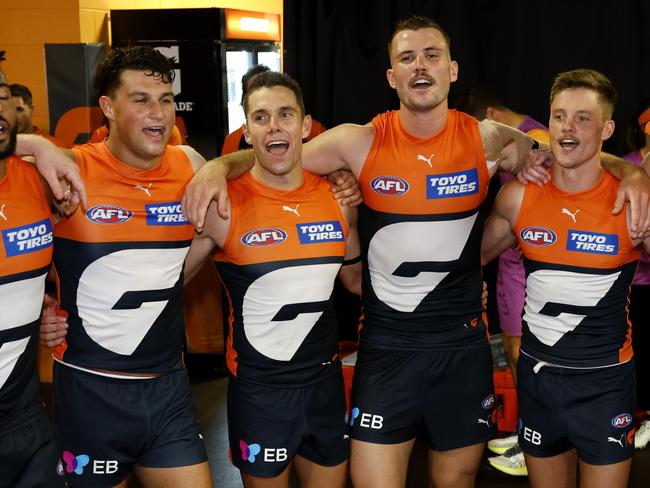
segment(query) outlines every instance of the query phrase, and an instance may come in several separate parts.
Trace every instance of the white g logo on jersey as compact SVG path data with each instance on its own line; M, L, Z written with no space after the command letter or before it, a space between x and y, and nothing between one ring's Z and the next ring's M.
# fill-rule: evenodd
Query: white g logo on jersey
M104 348L118 354L129 355L133 353L167 304L168 299L159 299L155 301L142 301L138 308L115 310L114 306L128 292L148 291L154 293L158 290L164 291L173 287L179 279L184 260L190 247L161 249L126 249L106 255L89 264L80 277L77 292L77 302L78 312L85 330L91 339Z
M413 312L422 301L450 273L445 263L457 260L464 249L477 216L476 213L463 219L446 221L402 222L388 225L378 230L371 240L368 252L368 266L373 291L382 302L400 312ZM417 268L419 263L429 263L433 266L443 268L439 271L416 271L411 276L408 272L403 274L399 268L408 264L413 268Z
M263 275L254 281L247 290L242 305L242 311L245 335L250 344L259 352L265 356L275 360L290 361L304 340L323 313L323 303L331 298L335 278L341 266L340 262L280 268ZM284 311L286 317L277 319ZM290 310L293 306L295 313Z
M539 341L548 346L553 346L567 333L574 330L586 316L586 314L571 312L569 308L586 307L594 307L606 295L620 275L620 271L605 275L544 269L528 274L526 285L527 292L523 318L527 323L529 329ZM541 312L549 303L566 305L567 310L555 315ZM567 299L571 299L571 305L567 304Z
M0 330L5 330L30 324L39 318L44 294L44 286L46 274L0 285L0 310L2 310L2 319L0 323ZM15 367L16 363L27 347L30 337L20 339L2 344L0 348L0 389L2 387Z

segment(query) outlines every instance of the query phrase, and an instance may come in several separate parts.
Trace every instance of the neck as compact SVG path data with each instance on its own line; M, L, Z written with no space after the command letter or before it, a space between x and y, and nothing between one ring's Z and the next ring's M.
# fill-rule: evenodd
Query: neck
M448 116L448 108L446 99L434 107L433 109L424 111L416 111L407 107L403 104L400 104L400 120L403 127L409 134L422 139L431 137L442 131L446 124Z
M254 167L251 170L253 177L263 185L273 189L288 191L294 190L303 184L304 178L302 167L299 162L292 170L287 173L282 175L278 175L271 173L263 168L256 160Z
M6 169L7 159L0 159L0 179L4 178L6 174Z
M566 168L554 163L552 174L552 180L555 186L564 191L570 193L579 193L590 189L596 186L602 175L603 170L600 163L600 152L591 160L575 168Z
M106 140L106 144L111 153L124 164L142 170L148 170L156 167L160 164L162 157L162 153L161 155L150 160L145 160L140 158L128 150L124 150L122 145L116 142L117 137L112 137L110 132L108 137Z

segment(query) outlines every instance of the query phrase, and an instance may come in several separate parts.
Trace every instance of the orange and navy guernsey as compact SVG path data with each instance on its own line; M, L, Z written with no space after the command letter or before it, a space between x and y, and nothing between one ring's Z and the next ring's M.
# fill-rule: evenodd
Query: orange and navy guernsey
M303 185L291 191L282 191L263 186L249 172L228 183L231 206L230 228L222 249L213 256L217 270L226 288L230 309L227 348L227 365L230 373L241 380L260 384L289 387L308 384L322 380L326 375L338 373L338 349L337 345L338 329L332 302L332 290L345 254L348 229L338 203L332 198L329 182L305 171Z
M80 145L73 148L82 178L86 184L89 210L84 212L79 209L69 218L61 220L54 228L55 242L54 263L58 276L60 307L67 312L69 327L65 343L54 350L55 359L73 367L122 373L147 374L164 374L180 367L183 336L182 294L184 261L193 237L193 228L181 212L180 201L186 185L193 175L191 163L183 151L175 146L167 146L158 167L147 170L138 170L118 160L104 143Z
M376 134L359 178L364 200L359 217L359 230L363 259L363 300L365 317L361 334L361 347L381 349L424 350L473 348L485 344L485 326L481 319L481 290L480 241L487 210L484 203L489 182L489 175L477 119L450 109L445 129L433 137L421 139L408 134L401 124L398 111L385 112L372 119Z
M527 185L514 230L525 258L527 292L524 310L522 333L522 352L538 360L554 365L578 368L605 367L628 361L632 357L631 326L627 318L628 293L641 251L635 249L629 235L625 212L617 216L611 215L619 182L606 171L603 175L596 186L584 192L566 193L550 183L542 187Z
M6 158L6 175L0 183L0 232L2 236L0 244L0 307L2 311L0 321L0 431L16 426L13 420L19 417L25 418L37 412L41 406L36 360L39 319L43 299L45 280L51 262L53 237L50 213L37 171L32 165L15 156Z

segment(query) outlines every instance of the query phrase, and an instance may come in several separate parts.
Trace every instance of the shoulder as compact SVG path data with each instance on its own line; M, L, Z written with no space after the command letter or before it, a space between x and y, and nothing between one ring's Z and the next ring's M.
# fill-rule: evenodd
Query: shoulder
M178 145L176 146L168 146L168 150L174 147L186 155L195 173L207 162L204 157L191 147L186 145Z

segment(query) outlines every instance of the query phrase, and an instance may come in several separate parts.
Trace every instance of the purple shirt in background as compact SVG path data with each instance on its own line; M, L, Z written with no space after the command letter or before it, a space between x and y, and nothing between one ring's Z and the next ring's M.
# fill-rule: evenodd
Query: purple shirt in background
M650 257L647 253L642 251L641 253L637 270L633 280L633 285L650 285ZM638 166L642 163L641 151L639 150L623 155L623 159L624 159Z

